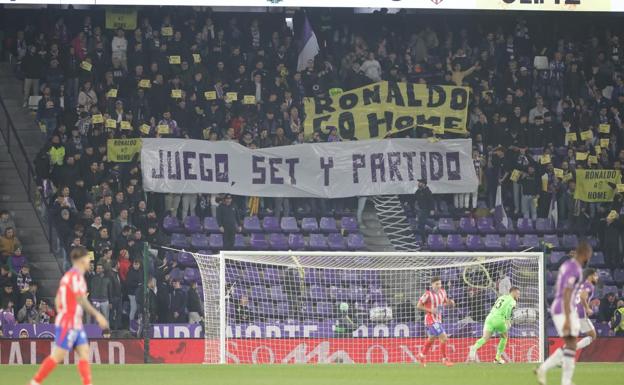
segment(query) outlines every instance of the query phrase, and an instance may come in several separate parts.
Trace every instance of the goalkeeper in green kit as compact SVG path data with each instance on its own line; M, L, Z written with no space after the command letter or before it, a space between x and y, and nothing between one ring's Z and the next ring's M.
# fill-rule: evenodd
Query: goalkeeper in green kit
M517 287L513 287L509 290L509 294L499 297L496 301L485 321L482 337L470 348L469 359L476 362L476 356L477 350L487 342L491 338L494 333L498 333L500 338L494 362L501 364L505 363L502 354L504 351L507 343L508 337L507 333L511 323L512 314L520 295L520 289Z

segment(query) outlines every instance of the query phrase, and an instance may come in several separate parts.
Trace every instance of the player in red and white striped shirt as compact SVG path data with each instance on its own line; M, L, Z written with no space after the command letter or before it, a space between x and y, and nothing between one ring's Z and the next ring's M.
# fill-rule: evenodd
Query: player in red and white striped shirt
M429 351L435 340L439 339L442 358L442 363L447 366L453 366L452 362L446 357L446 349L447 335L442 325L442 318L440 312L441 306L454 306L454 301L448 298L446 292L442 287L441 278L437 276L432 278L431 283L431 288L425 291L425 293L421 296L417 305L418 309L426 312L425 319L425 324L429 338L425 344L421 353L417 356L423 367L425 364L425 356Z
M88 361L89 355L88 341L82 323L83 310L95 318L99 326L104 330L108 329L108 323L105 317L92 306L87 298L87 289L84 274L88 269L90 262L86 248L81 246L72 249L70 256L73 265L71 269L65 273L60 282L55 301L57 312L55 323L55 346L51 354L43 361L41 366L31 381L29 385L39 385L54 369L59 362L63 361L68 352L75 350L79 357L78 370L84 385L91 385L91 369Z

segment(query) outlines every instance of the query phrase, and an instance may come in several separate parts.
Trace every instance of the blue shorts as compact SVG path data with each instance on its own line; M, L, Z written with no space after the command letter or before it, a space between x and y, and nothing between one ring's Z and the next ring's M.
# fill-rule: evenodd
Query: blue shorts
M65 350L71 351L76 347L88 343L87 337L84 329L66 329L56 325L55 330L55 345Z
M428 336L432 337L436 337L440 335L445 333L445 331L441 323L437 322L436 322L431 325L427 327L427 332Z

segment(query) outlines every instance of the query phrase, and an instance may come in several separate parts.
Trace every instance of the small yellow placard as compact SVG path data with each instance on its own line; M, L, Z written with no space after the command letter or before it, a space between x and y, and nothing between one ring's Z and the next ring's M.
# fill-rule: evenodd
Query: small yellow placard
M140 130L143 134L148 135L150 132L150 126L146 124L142 124L140 127Z
M236 92L227 92L225 96L225 101L229 103L230 102L236 101L238 100L238 96Z
M244 95L243 98L243 104L247 104L249 105L256 104L256 99L254 95Z
M208 92L204 92L204 97L205 95L206 100L216 100L216 91L206 91Z
M169 56L169 64L181 64L181 57L178 55L172 55L174 56Z
M107 98L116 98L118 94L118 90L115 88L111 88L107 93Z
M92 68L92 64L86 61L82 61L80 65L81 68L86 71L91 72Z
M568 142L575 142L577 139L577 134L574 132L569 132L571 133L566 133L565 138Z
M151 81L148 79L143 79L139 81L138 86L141 88L151 88Z
M193 55L192 53L193 59L195 64L201 63L201 55L196 53L194 53Z
M157 126L157 132L160 134L168 134L170 133L170 129L168 125L166 124L161 124Z
M585 130L587 131L582 131L580 134L581 140L585 141L586 140L591 140L593 137L593 132L590 130Z
M540 163L543 164L547 164L551 163L551 158L550 154L543 154L540 159Z
M576 160L579 161L583 161L587 159L588 155L588 153L584 152L577 152L576 155Z
M173 34L174 32L172 27L162 27L161 30L161 34L166 37L173 36Z
M563 169L557 168L555 168L553 169L555 177L563 179L564 175L564 173Z
M588 158L588 163L589 165L596 164L598 163L598 159L597 156L591 155L589 155Z
M120 124L120 129L123 130L132 130L132 127L130 122L128 121L121 121Z
M103 123L104 122L104 118L103 118L102 114L94 114L91 119L93 124Z
M563 182L567 182L573 178L573 177L572 173L569 173L565 174L562 180Z
M624 184L617 184L617 191L620 193L624 193Z
M610 132L610 124L600 124L599 127L599 132L602 133L609 134Z
M599 145L597 145L594 147L595 151L596 155L597 155L601 154L602 150L601 146Z
M117 123L115 119L107 119L105 124L106 128L110 128L115 129L117 127Z
M180 89L172 89L171 92L171 97L174 98L178 98L176 99L182 98L182 90Z
M516 182L518 181L521 175L521 171L516 169L514 169L511 174L510 179L511 181Z
M609 141L611 141L607 138L601 138L600 141L600 146L603 148L608 148L609 146Z

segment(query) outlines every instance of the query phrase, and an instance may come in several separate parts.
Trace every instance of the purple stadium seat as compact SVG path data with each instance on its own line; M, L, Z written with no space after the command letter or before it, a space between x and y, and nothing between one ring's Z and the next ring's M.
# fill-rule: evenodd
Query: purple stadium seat
M364 288L357 286L352 286L349 290L349 299L352 301L360 302L364 302L366 299L366 291Z
M496 234L486 234L485 237L484 242L484 246L486 250L491 251L498 251L503 249L503 244L500 236Z
M192 234L201 232L202 230L201 222L199 217L194 215L190 215L192 216L187 216L184 218L183 225L186 232Z
M201 282L201 277L198 269L194 268L186 268L184 271L183 279L185 283L190 284L193 282Z
M280 223L280 225L282 232L289 233L295 233L299 232L297 221L295 217L282 217Z
M303 234L296 233L292 233L288 235L288 244L290 249L293 250L304 250L306 246L305 240Z
M318 302L316 305L316 311L317 317L322 318L329 318L333 316L334 312L334 304L329 302Z
M242 275L244 285L259 285L261 282L260 273L258 269L254 267L249 267L245 268Z
M306 285L311 286L315 285L319 285L321 281L321 278L319 270L315 269L308 268L304 268L304 281Z
M557 276L557 272L555 271L547 271L546 273L546 277L547 285L554 285L556 281Z
M209 243L209 239L207 235L200 233L195 233L191 235L191 246L197 250L206 249L210 248Z
M466 248L470 251L475 251L482 250L484 247L480 236L476 234L468 234L466 238Z
M340 224L340 228L344 231L348 233L353 233L358 232L359 226L356 218L352 216L345 216L341 218Z
M279 284L281 281L281 277L280 270L274 267L267 267L263 269L263 278L264 278L263 282L267 282L271 284Z
M562 251L552 251L549 257L548 264L549 266L558 268L559 266L567 257L566 253Z
M209 248L215 250L219 250L223 249L223 235L221 234L210 234L209 237Z
M309 243L308 248L311 250L327 250L328 248L327 242L324 235L322 234L314 234L314 233L309 235Z
M517 230L518 232L523 234L532 233L536 230L534 228L533 221L529 218L518 218L517 223Z
M359 282L361 278L361 275L359 271L355 270L341 270L339 273L341 278L341 282L349 284L351 284Z
M339 270L331 269L326 269L322 271L322 279L325 284L332 285L339 285L341 282L341 277L340 272Z
M338 228L337 227L336 220L332 217L321 217L319 227L321 232L326 233L335 233L339 232Z
M441 251L446 249L446 245L442 235L438 234L429 234L427 237L427 248L433 251Z
M205 217L203 221L203 228L204 232L211 233L220 233L220 229L217 221L215 217Z
M325 300L328 298L327 293L325 287L319 286L311 286L308 290L308 298L315 301L320 301Z
M184 276L183 270L180 269L176 267L177 268L172 269L169 275L172 280L176 280L180 281L183 280Z
M616 294L616 298L618 295L619 291L616 285L604 285L602 288L600 297L601 296L602 297L606 295L611 293Z
M455 282L459 280L461 276L461 271L457 268L446 268L441 271L440 276L444 285L448 282Z
M597 269L597 271L599 275L599 280L606 285L613 285L615 282L612 275L610 270L608 269ZM603 288L603 292L606 293L606 290L605 292Z
M346 247L344 238L341 234L337 233L332 233L328 235L327 240L328 245L330 250L335 251L339 251L346 250Z
M289 248L289 244L288 239L285 234L279 233L271 233L273 234L269 234L269 244L271 249L274 250L288 250Z
M250 217L245 217L243 223L243 230L247 233L260 233L263 231L262 230L259 218L257 216L254 216Z
M227 283L232 283L237 282L242 279L243 275L240 269L235 266L229 265L228 266L227 264L225 273L226 275L226 279Z
M515 234L506 234L504 238L504 244L507 249L512 250L518 250L522 248L522 246L520 240L519 235L514 233Z
M163 228L167 233L171 233L183 231L183 229L179 222L178 218L174 216L168 215L163 219Z
M477 232L477 228L475 219L471 217L461 217L459 223L459 228L462 233L469 234L473 234Z
M603 337L607 337L612 336L611 331L609 324L600 322L594 322L594 326L596 330L597 335Z
M302 231L306 233L313 233L318 232L318 223L316 219L317 218L307 217L302 219L301 226Z
M617 285L622 286L624 283L624 269L620 268L619 269L615 269L613 273L613 278Z
M348 288L342 287L333 286L331 287L330 288L330 298L336 301L348 301L349 299L350 290Z
M447 237L447 249L452 251L456 251L465 250L465 243L463 237L459 234L449 234Z
M271 299L275 301L286 301L288 298L281 285L275 285L270 288Z
M488 216L489 217L481 217L477 219L477 228L480 233L485 234L490 234L498 232L494 226L494 223L493 218Z
M235 235L235 239L234 248L237 250L244 250L248 248L248 246L245 238L242 234L238 233Z
M575 249L578 245L579 242L576 234L564 234L562 238L562 242L561 246L566 249L570 250Z
M535 229L538 234L547 234L555 232L555 229L551 220L547 218L537 218L535 222Z
M280 232L281 230L280 226L279 221L276 217L270 216L268 216L263 218L262 225L263 230L268 233L273 233Z
M365 244L363 236L360 234L349 234L347 237L347 248L350 250L364 250L365 248Z
M269 245L264 234L256 233L252 233L250 237L250 247L255 250L267 250L269 249Z
M189 247L189 243L188 242L185 234L175 233L171 235L171 240L170 242L171 246L178 248L184 249Z
M178 264L179 265L185 267L196 267L197 265L196 261L192 254L188 252L180 252L177 256L176 260Z
M446 234L451 233L457 231L456 225L455 224L452 218L440 218L437 225L440 232Z
M288 302L278 302L275 307L275 313L278 317L282 318L286 318L290 317L290 307Z
M535 249L540 249L540 242L538 236L535 234L525 234L522 239L521 247L524 249L532 248Z
M557 249L560 247L559 239L558 235L554 234L545 234L543 238L543 242L546 244L552 245L552 248Z

